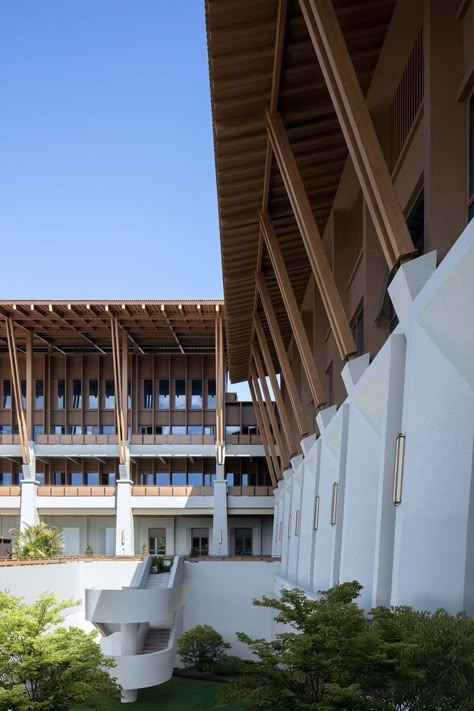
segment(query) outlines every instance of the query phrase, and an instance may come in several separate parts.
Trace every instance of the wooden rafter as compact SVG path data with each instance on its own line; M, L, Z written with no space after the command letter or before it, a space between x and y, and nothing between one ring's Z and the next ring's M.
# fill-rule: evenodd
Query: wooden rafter
M114 393L117 433L119 446L120 462L123 466L127 463L126 452L126 433L125 420L123 406L123 383L122 364L120 356L120 340L117 319L111 313L110 317L111 321L111 333L113 362L114 380Z
M311 348L292 288L288 273L270 217L267 213L260 213L260 226L271 262L290 323L295 341L298 349L314 403L317 408L322 407L327 402L313 356Z
M283 181L308 257L315 280L321 295L322 301L326 311L341 358L344 360L357 352L351 330L319 232L307 194L280 115L276 113L270 113L266 111L267 130Z
M6 318L5 321L10 362L12 378L14 400L19 432L22 454L22 460L24 464L30 464L30 456L28 442L28 434L21 389L21 381L16 348L15 335L11 318Z
M270 380L276 403L280 420L285 437L290 458L297 453L297 446L292 435L291 426L276 375L270 353L261 321L259 316L255 313L254 318L254 328L256 336L264 362L266 371Z
M299 0L301 10L344 136L388 266L391 269L404 258L412 255L415 250L369 112L343 35L331 0Z
M261 436L268 468L273 487L276 487L278 478L279 468L275 469L275 465L273 457L270 450L268 434L266 430L253 382L251 376L248 381L249 388L253 404L258 426Z
M301 437L308 435L309 429L298 393L298 391L291 367L274 311L264 276L262 273L256 275L256 282L260 298L265 314L280 365L282 374L287 388L289 397L293 410L295 418Z

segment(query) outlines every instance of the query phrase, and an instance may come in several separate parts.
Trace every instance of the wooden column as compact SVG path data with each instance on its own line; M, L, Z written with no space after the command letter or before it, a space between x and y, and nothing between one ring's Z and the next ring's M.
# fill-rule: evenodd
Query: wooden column
M264 371L259 353L255 343L251 345L251 350L256 371L260 383L261 391L263 395L263 401L267 411L271 427L278 445L280 460L286 469L289 465L289 454L281 433L274 410L274 406L270 394L266 380Z
M215 343L216 345L216 452L217 464L221 465L224 464L225 433L224 412L225 407L224 398L224 331L222 318L219 314L216 319Z
M254 328L263 358L266 371L269 377L272 388L274 394L280 420L285 437L290 458L298 452L297 446L292 435L291 426L279 385L273 365L270 353L261 322L260 317L255 313L254 320Z
M290 323L295 341L298 349L311 393L315 405L318 409L326 403L325 395L314 360L312 351L292 288L288 273L270 217L267 213L260 213L260 226L265 242Z
M22 398L20 373L19 370L15 336L13 326L11 319L5 318L10 363L12 380L13 393L21 447L23 464L30 464L30 459L28 443L28 437L26 421Z
M33 441L33 419L34 397L33 363L33 339L32 335L29 331L26 335L26 423L27 437L28 441Z
M274 487L277 485L277 480L281 478L280 469L275 448L269 426L261 406L261 397L259 389L253 374L251 372L251 377L248 382L256 416L266 455L271 479Z
M281 369L282 374L285 381L298 429L302 438L309 433L309 428L307 424L290 364L284 345L264 276L261 273L256 275L256 281L257 287L277 354Z
M267 130L280 171L308 257L334 336L338 348L343 360L357 352L351 330L318 229L306 191L281 118L279 114L266 112Z
M387 264L391 270L402 258L414 253L413 245L365 100L331 0L299 0L300 7L343 133L381 244Z
M128 335L124 329L121 335L122 346L121 373L122 382L121 386L122 394L122 409L124 424L124 440L128 440Z
M126 441L125 424L123 409L122 372L122 361L120 353L120 341L117 317L111 316L112 355L113 359L114 383L114 394L115 404L116 424L118 440L120 460L120 465L125 465L127 461L125 442Z

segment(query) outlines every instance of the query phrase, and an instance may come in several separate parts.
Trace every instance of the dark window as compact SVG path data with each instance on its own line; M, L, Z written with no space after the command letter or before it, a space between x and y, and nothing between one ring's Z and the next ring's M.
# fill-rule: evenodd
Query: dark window
M333 368L333 364L331 363L327 370L328 384L328 405L330 406L334 404L334 387Z
M364 311L362 307L358 313L353 322L352 329L352 333L357 349L357 353L360 357L364 352Z
M202 409L203 404L203 400L202 393L203 395L202 386L202 380L195 380L193 379L191 383L191 409Z
M65 473L63 472L54 472L53 479L55 487L56 486L61 486L65 485Z
M156 426L155 429L155 434L160 435L168 435L170 430L169 426Z
M100 476L100 484L103 486L108 486L112 487L115 486L116 480L116 476L114 472L109 472L107 473L102 473Z
M166 555L166 528L149 528L149 553L152 555Z
M11 380L4 380L3 383L3 409L11 409Z
M209 529L192 528L192 542L191 555L197 556L200 555L208 555L209 549Z
M152 409L153 405L153 383L151 379L146 379L143 381L144 385L144 409Z
M170 402L169 380L159 380L159 390L158 405L159 409L169 409Z
M252 556L252 528L235 528L235 555L246 556Z
M10 435L11 433L11 426L7 425L0 425L0 435Z
M65 379L61 379L57 381L57 409L64 409L65 403Z
M208 379L208 390L207 405L207 409L216 409L216 379Z
M88 405L89 409L98 409L98 399L99 395L98 388L98 379L89 380L89 403Z
M21 386L22 402L23 408L27 408L27 393L26 380L21 380Z
M72 398L72 409L80 409L82 406L82 385L81 380L77 379L73 379Z
M0 473L0 486L11 486L12 484L12 477L11 473L7 472L3 473Z
M468 167L469 175L469 203L468 216L470 221L474 216L474 94L470 97L469 108L469 169Z
M145 435L149 435L153 434L153 430L152 426L140 426L140 434Z
M107 379L105 382L105 409L114 409L115 405L115 393L114 382L113 380Z
M67 426L66 427L66 434L77 435L75 434L79 435L82 434L82 427L79 425L69 425Z
M43 409L44 405L44 387L43 380L35 380L35 409Z
M145 486L150 486L154 485L154 477L153 473L143 473L143 472L139 474L139 481L140 485Z
M175 381L175 409L185 409L186 405L186 399L185 380L180 379Z

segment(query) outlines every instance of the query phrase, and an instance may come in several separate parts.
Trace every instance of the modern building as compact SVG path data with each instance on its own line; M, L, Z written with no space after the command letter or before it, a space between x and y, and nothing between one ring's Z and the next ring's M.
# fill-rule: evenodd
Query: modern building
M87 547L95 554L124 555L146 552L173 555L271 555L273 500L273 488L252 403L240 402L226 390L223 302L125 302L0 302L0 495L1 537L7 538L9 529L43 520L64 530L66 555L83 555Z

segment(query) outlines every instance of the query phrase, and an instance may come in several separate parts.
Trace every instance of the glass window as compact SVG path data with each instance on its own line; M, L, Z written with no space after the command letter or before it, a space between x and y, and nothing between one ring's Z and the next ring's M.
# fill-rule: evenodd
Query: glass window
M95 425L85 425L84 430L85 434L90 435L95 435L99 434L100 431L99 426Z
M128 395L128 401L127 405L128 409L131 409L132 407L132 395L131 380L128 380L128 387L127 391Z
M156 476L156 485L163 486L168 486L170 482L169 472L159 472L161 473L156 473L155 478Z
M172 475L172 485L175 486L185 486L186 484L186 474L182 472L173 472Z
M244 555L252 556L252 528L235 528L235 555L246 556Z
M40 485L44 485L45 481L45 476L44 472L36 472L35 476L36 480Z
M116 482L116 475L114 472L110 472L103 475L102 476L103 484L103 485L108 486L115 486Z
M107 435L113 435L116 433L115 426L113 425L103 425L102 428L102 434Z
M169 426L156 426L155 429L155 434L162 435L167 435L170 433L170 429Z
M0 486L11 486L12 484L12 477L11 473L7 472L3 473L0 473Z
M186 405L185 384L185 380L180 379L175 381L175 409L185 409Z
M82 472L70 472L68 476L69 480L69 485L74 486L82 486L83 480Z
M55 487L56 486L63 486L65 483L65 476L64 472L54 472L53 478Z
M65 403L65 379L61 379L57 381L57 409L64 409Z
M327 371L328 383L328 405L330 406L334 404L334 385L333 368L333 364L331 363Z
M227 483L228 486L234 486L234 474L231 472L227 472L225 476Z
M27 406L27 393L26 380L21 380L21 385L22 403L24 410Z
M216 409L216 379L208 379L208 390L207 405L207 409Z
M203 405L202 388L202 380L197 380L193 379L191 382L191 409L202 409Z
M115 396L114 381L109 379L105 380L105 409L115 409Z
M149 528L149 553L153 555L165 555L166 551L166 528Z
M191 537L192 543L191 555L207 555L209 551L209 529L201 529L193 528Z
M193 473L188 473L188 485L191 486L202 486L203 482L203 474L198 472L191 472Z
M152 427L153 426L140 426L140 434L145 435L149 435L153 434Z
M82 385L81 380L77 379L73 379L72 396L72 409L81 409L82 405Z
M225 429L225 433L227 436L232 435L239 435L240 433L240 426L226 426Z
M34 425L33 428L33 438L36 443L37 439L37 436L40 435L44 434L44 427L40 425Z
M184 426L179 426L173 425L171 428L171 430L172 434L177 435L182 435L186 434L186 427Z
M188 427L188 434L193 435L201 435L203 431L203 430L202 426L198 425L191 425L189 426Z
M58 425L52 425L51 428L51 434L53 434L60 435L65 433L65 429L64 426Z
M3 380L3 409L11 409L11 380L7 379L8 380Z
M241 485L244 487L250 486L249 485L249 478L247 473L242 473L241 479L242 483Z
M0 425L0 434L3 435L7 435L11 434L11 427L8 425Z
M99 484L99 474L96 472L87 472L85 475L86 485L91 486L98 486Z
M98 390L98 379L89 380L89 392L88 405L89 409L98 409L98 399L99 395Z
M35 381L35 409L43 409L44 405L44 384L42 379Z
M215 435L215 427L214 425L212 426L205 426L204 429L204 434L207 435Z
M159 396L158 401L159 399L158 405L159 409L169 409L170 403L169 380L159 380Z
M152 409L153 405L153 384L151 379L146 379L143 381L144 393L144 404L143 402L144 409Z
M83 434L82 433L82 427L79 425L70 425L66 426L66 434L77 435Z
M216 474L211 474L208 473L204 474L204 485L207 486L212 486L216 478Z
M352 332L357 349L358 356L364 354L364 312L363 308L361 308L354 320L352 326Z
M152 486L154 483L154 477L153 473L140 473L139 475L139 479L140 485L145 486Z

